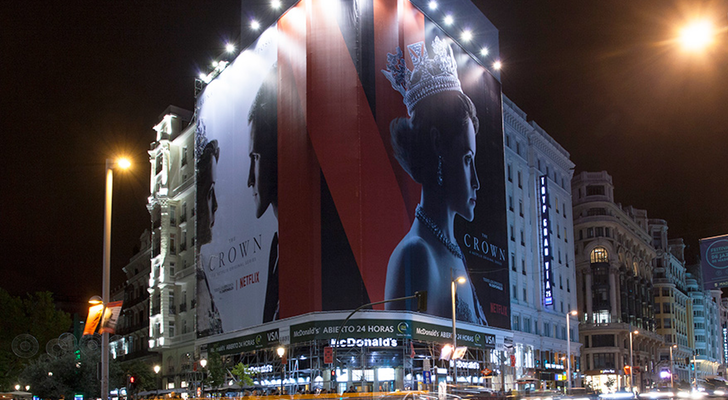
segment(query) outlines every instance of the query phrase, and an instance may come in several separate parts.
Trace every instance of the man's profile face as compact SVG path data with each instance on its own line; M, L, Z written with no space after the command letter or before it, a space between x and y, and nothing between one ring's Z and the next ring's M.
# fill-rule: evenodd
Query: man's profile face
M215 213L218 207L216 195L216 180L217 156L217 152L207 154L199 169L199 183L200 185L198 195L198 239L201 244L209 243L212 239L212 228L215 222Z
M272 202L273 190L273 180L277 178L272 173L273 169L271 163L276 162L269 149L264 145L265 141L260 139L260 135L265 134L265 132L258 132L254 123L252 123L250 133L249 155L250 159L250 166L247 185L252 188L254 200L256 208L256 218L260 218Z

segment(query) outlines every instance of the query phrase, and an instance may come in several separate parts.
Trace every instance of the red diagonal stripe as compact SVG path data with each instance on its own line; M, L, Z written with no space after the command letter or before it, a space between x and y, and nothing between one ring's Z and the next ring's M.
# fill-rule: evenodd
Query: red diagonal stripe
M390 163L388 155L342 35L336 21L327 8L328 2L320 0L312 0L309 24L307 59L308 70L307 117L310 138L329 187L371 301L382 301L384 293L384 279L389 256L394 248L408 230L410 223L397 180Z

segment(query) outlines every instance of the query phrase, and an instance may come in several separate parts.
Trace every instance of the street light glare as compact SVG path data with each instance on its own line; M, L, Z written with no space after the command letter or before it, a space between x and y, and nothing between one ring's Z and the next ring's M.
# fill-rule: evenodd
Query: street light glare
M277 350L277 355L278 353L279 357L283 357L283 356L285 353L285 349L282 347L278 347Z
M466 278L464 277L458 277L456 281L460 284L464 284L466 282Z
M96 295L92 297L88 300L89 304L97 305L98 304L102 304L103 302L103 301L100 296Z
M714 35L715 33L712 25L710 21L705 20L694 22L683 28L680 34L680 43L682 44L683 48L689 51L701 51L710 45L713 41Z
M122 169L127 169L131 166L131 162L128 158L122 157L117 160L117 166L121 168Z
M578 311L576 310L574 310L570 312L570 314L576 316L578 313Z
M235 50L235 45L231 43L227 43L226 46L226 52L229 53L233 53Z

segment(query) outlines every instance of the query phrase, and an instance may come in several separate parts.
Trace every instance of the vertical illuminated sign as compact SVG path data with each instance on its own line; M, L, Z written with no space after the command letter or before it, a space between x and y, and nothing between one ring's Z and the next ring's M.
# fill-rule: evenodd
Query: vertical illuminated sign
M728 362L728 327L725 326L725 323L722 330L723 335L724 353L724 362Z
M541 224L541 235L543 255L543 274L544 296L543 300L545 306L549 306L553 305L553 281L551 264L552 258L551 253L549 232L550 230L550 224L548 208L548 191L547 176L544 175L539 177L540 187Z

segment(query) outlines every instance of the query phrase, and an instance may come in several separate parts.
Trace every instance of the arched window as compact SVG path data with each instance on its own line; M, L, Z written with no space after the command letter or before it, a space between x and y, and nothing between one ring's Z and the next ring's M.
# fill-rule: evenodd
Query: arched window
M590 256L591 260L591 263L595 263L608 262L608 254L607 250L603 247L598 247L594 249L593 249Z

